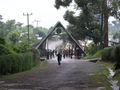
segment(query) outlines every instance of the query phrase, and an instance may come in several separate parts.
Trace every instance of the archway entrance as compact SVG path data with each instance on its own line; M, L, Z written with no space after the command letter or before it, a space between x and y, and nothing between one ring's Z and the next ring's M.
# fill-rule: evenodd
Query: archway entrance
M84 50L82 45L70 34L60 22L57 22L55 25L46 36L47 37L45 37L40 41L33 46L38 49L39 49L41 57L43 56L47 56L46 43L47 39L52 35L60 35L62 31L63 32L64 31L69 38L70 38L73 43L74 41L74 45L72 47L72 51L74 48L75 53L76 51L77 53L78 58L80 56L85 56L86 54ZM56 34L53 34L54 31L56 31ZM69 47L69 51L70 53L70 49Z

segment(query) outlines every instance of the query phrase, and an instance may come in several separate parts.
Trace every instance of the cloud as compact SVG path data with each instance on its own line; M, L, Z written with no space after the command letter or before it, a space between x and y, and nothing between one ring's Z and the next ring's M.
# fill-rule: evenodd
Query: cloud
M22 15L24 14L22 13L28 13L26 12L31 13L32 11L33 15L31 16L30 17L30 23L33 24L32 22L37 19L39 19L41 21L39 25L45 27L49 28L50 27L56 23L58 21L62 21L62 22L66 27L67 23L68 22L64 21L63 16L65 12L65 10L66 9L62 8L59 10L57 10L54 6L54 4L55 0L1 0L0 10L0 14L4 16L3 17L4 21L11 19L15 19L17 21L24 23L26 26L26 17Z

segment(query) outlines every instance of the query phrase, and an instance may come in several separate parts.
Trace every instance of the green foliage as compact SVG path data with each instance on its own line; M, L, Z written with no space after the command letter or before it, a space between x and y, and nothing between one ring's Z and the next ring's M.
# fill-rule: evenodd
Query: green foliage
M95 54L98 50L98 46L96 44L92 43L90 44L89 45L87 49L87 53L91 55Z
M89 59L92 58L100 58L102 55L103 50L100 50L98 51L94 54L92 55L88 54L85 58Z
M99 86L105 87L106 89L107 90L113 90L110 83L108 78L109 72L109 70L103 66L102 67L99 72L97 72L93 73L90 77L95 81L93 82L98 82L95 84L99 84ZM101 82L102 83L100 83L100 82Z
M23 23L17 22L14 20L7 20L6 22L2 22L2 15L0 15L0 35L1 36L6 39L7 45L8 43L14 46L13 49L14 50L17 52L23 51L27 49L28 49L28 47L32 46L37 40L37 36L36 38L35 34L39 34L40 37L44 37L48 32L49 30L47 28L39 27L35 28L34 26L30 25L29 26L29 35L30 37L29 46L26 44L28 44L27 39L28 39L28 35L27 26L23 26L22 27ZM3 40L0 36L0 45L1 43L5 43L4 42ZM21 50L20 50L17 48L15 47L20 47ZM23 43L20 43L21 42Z
M0 38L0 55L6 55L4 54L8 55L6 54L19 53L20 51L20 49L19 48L8 43L6 43L5 39L1 37Z
M21 49L20 51L20 48L16 47L12 47L13 51L17 52L15 53L20 53Z
M99 57L103 56L102 55L103 50L100 50L93 55L94 58Z
M120 84L120 45L119 45L115 47L114 56L114 61L115 59L117 63L114 65L114 70L115 68L116 72L114 76L114 79L117 80L118 80L118 87Z
M15 53L13 50L4 45L0 44L0 57L2 55L6 55L10 54Z
M22 41L21 43L19 43L18 47L20 50L20 52L23 52L27 50L28 49L29 49L28 41L26 40Z
M5 37L8 33L7 29L6 31L5 29L5 25L1 20L0 23L0 36Z
M22 28L23 23L19 22L17 22L16 25L16 27L20 28L21 26Z
M13 31L8 34L8 38L13 44L14 45L18 42L19 38L19 34L17 32Z
M120 3L119 5L120 1L118 0L110 0L108 1L109 3L108 2L107 4L107 0L55 0L55 6L58 10L60 7L60 6L65 7L71 7L71 3L75 4L73 6L74 9L71 11L72 10L67 10L64 16L64 19L68 21L72 27L69 28L70 32L72 33L75 38L82 40L82 39L86 39L86 37L90 37L89 38L94 40L95 43L100 43L98 42L102 43L103 42L103 38L105 39L109 39L105 37L104 36L104 31L105 33L108 29L108 25L104 23L104 21L108 22L108 20L109 16L113 16L120 19L120 13L119 9L120 7ZM79 12L80 13L76 15L75 12L75 10ZM107 47L107 42L104 42L105 45L104 46L106 45ZM106 32L105 35L107 34Z
M100 36L102 35L100 31L99 32L100 28L100 14L98 13L100 9L100 7L99 7L100 5L98 7L98 3L100 4L99 2L101 1L99 0L94 0L96 1L90 0L75 0L74 7L78 12L79 10L79 15L75 15L75 12L73 11L68 11L70 10L66 11L66 12L64 16L64 19L68 21L70 23L70 27L69 25L68 29L76 39L78 39L82 40L86 39L86 37L92 38L95 42L96 43L100 42L101 38ZM58 7L62 6L66 7L70 5L70 2L71 4L73 0L68 0L70 1L64 0L65 1L61 0L56 0L55 5L56 3L57 8L60 8ZM96 9L97 7L97 11ZM66 3L68 4L65 4Z
M15 25L16 21L14 20L9 20L5 22L7 23L5 25L6 31L7 29L10 33L10 31L15 30Z
M1 44L5 45L6 43L4 38L2 37L0 37L0 44Z
M44 37L45 35L45 33L39 28L34 28L34 34L38 34L39 36L40 37Z
M120 63L120 45L117 45L119 46L105 48L102 54L102 60L107 61Z
M114 47L107 47L109 48L105 48L102 54L102 60L110 62L114 62L113 61L115 62L113 58L114 58Z
M35 53L31 52L25 52L27 53L17 54L13 54L0 56L0 75L4 75L9 74L20 72L31 69L33 67L38 64L39 60L39 56L40 56L38 52L35 57Z
M3 52L3 54L11 54L11 53L19 52L18 48L15 47L16 47L6 42L4 38L0 36L0 47L1 47L1 49L0 52L2 53ZM0 54L1 56L2 54ZM12 52L10 53L10 52Z
M95 29L93 31L93 40L95 44L98 44L101 40L102 42L102 37L100 31L101 30Z
M120 86L120 69L118 70L117 70L113 78L113 79L118 81L117 85Z
M71 0L63 0L65 1L59 0L55 0L56 5L54 6L58 9L60 8L60 4L61 5L65 7L70 5L69 4L73 1Z

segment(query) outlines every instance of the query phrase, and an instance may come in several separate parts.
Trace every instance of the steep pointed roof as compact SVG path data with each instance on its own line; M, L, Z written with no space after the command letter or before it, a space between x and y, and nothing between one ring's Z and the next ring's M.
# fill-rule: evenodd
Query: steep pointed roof
M45 37L38 43L37 44L35 47L35 48L39 48L46 40L47 38L48 40L48 38L52 33L53 32L57 29L56 28L60 27L61 28L65 31L70 38L74 41L84 54L86 55L86 54L82 48L82 46L76 41L78 40L75 40L73 36L69 33L61 23L61 22L58 21L53 28L46 36L47 37Z

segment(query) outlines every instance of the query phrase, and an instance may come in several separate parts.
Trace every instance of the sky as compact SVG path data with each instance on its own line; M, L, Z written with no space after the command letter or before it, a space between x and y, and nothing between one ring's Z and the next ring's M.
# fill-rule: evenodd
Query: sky
M0 8L0 15L4 16L3 17L3 21L14 19L18 22L24 23L25 26L27 23L27 17L22 15L24 14L22 13L30 13L28 14L32 13L32 15L30 15L30 20L29 23L35 26L38 24L34 21L36 20L39 20L40 21L38 25L39 26L45 27L47 28L51 28L49 27L53 26L59 21L66 27L67 24L68 26L68 22L66 22L63 18L63 16L66 10L65 8L60 8L58 11L54 6L55 0L0 0L1 1Z
M13 19L15 19L17 23L18 22L24 23L24 25L27 25L27 17L22 15L24 14L22 13L30 13L28 14L32 13L32 15L30 15L30 24L35 25L33 26L37 26L37 22L36 24L35 20L39 20L40 21L38 25L39 26L41 26L47 28L51 28L49 27L53 26L59 21L66 27L67 24L68 26L68 22L63 19L63 16L66 10L65 8L61 8L58 10L54 7L55 1L56 0L0 0L1 4L0 5L0 15L4 16L3 17L3 21L5 21ZM114 18L110 18L109 21L112 22L110 21L114 20Z

